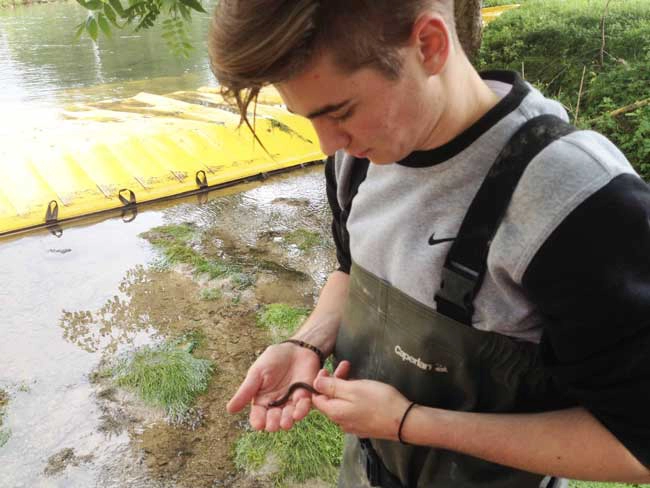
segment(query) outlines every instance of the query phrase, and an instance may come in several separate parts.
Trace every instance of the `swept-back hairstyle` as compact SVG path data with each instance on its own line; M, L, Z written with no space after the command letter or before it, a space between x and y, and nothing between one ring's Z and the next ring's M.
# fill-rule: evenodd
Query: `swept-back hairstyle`
M236 102L243 121L250 127L246 115L249 104L254 100L263 86L288 80L304 71L319 52L325 49L333 55L336 65L346 72L351 72L363 67L375 68L389 78L397 78L401 68L399 49L406 44L411 34L413 25L419 15L427 9L435 11L443 16L450 29L454 30L453 0L219 0L214 12L209 38L209 49L211 68L220 84L223 95Z

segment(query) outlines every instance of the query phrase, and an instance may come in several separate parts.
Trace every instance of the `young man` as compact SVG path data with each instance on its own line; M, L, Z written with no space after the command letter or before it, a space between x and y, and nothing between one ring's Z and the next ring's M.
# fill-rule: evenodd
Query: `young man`
M339 484L343 487L516 487L561 486L560 478L650 482L649 363L645 358L650 349L650 193L617 148L594 132L568 130L560 123L555 139L533 154L492 237L483 243L474 231L482 225L464 225L473 201L479 215L492 204L476 195L504 147L503 161L526 151L542 128L517 144L507 144L525 122L545 114L568 118L560 105L545 98L513 73L477 73L463 53L454 30L452 0L406 0L401 2L352 0L219 0L209 43L213 69L224 90L237 101L243 116L261 86L274 83L290 111L311 119L328 159L326 170L328 194L334 217L333 230L340 266L327 280L315 310L291 342L271 346L255 361L227 409L235 413L251 403L250 424L257 430L289 429L315 406L348 433ZM475 278L480 290L468 300L455 301L454 290ZM454 262L456 254L483 256L476 271ZM323 356L334 353L339 363L333 377L321 370ZM293 389L288 403L271 406L298 382L315 387ZM370 161L366 175L358 173Z

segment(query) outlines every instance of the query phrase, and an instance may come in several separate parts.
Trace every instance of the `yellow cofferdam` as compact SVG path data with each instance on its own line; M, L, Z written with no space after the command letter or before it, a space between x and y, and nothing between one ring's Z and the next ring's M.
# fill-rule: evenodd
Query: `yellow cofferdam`
M248 128L239 125L239 114L213 89L205 88L195 92L179 92L164 96L142 93L129 99L75 107L63 112L64 119L56 129L27 138L14 146L0 161L0 236L114 209L131 207L137 204L207 189L323 159L317 138L309 121L289 113L280 106L281 101L274 91L266 91L249 117L266 151L254 139Z
M0 148L0 236L49 225L120 208L132 208L137 204L219 187L231 183L320 160L324 157L310 122L283 109L278 94L269 88L263 91L254 110L249 116L264 147L257 143L247 127L239 125L240 118L236 110L221 97L216 89L204 88L193 92L178 92L165 96L141 93L132 98L73 107L63 112L61 124L53 130L36 130L22 138L12 139ZM482 9L483 21L487 23L519 4Z

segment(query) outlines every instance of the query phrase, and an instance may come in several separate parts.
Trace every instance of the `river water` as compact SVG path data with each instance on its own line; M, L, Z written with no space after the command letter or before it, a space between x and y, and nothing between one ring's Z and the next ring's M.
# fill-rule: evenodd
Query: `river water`
M89 377L102 358L101 340L105 331L98 331L98 347L86 348L70 338L63 318L94 311L117 299L128 303L123 284L131 272L152 262L156 253L139 234L164 223L191 221L207 227L217 218L224 224L223 207L237 208L226 224L244 240L254 241L261 228L299 223L291 206L273 205L277 197L290 195L304 200L307 214L317 213L325 223L327 211L320 168L314 168L270 180L266 184L241 188L239 196L213 193L209 204L199 205L194 198L146 209L128 224L116 217L65 228L59 237L44 231L0 241L0 388L9 394L0 425L0 488L29 487L150 487L173 486L162 481L149 479L145 466L132 449L128 433L109 435L99 429L102 413L96 400L97 392ZM85 38L73 39L74 26L83 20L87 13L75 3L55 3L0 10L0 136L59 124L58 111L67 104L131 96L141 91L160 94L215 84L208 66L205 43L209 20L207 15L196 16L190 28L192 41L196 47L187 60L172 56L157 29L143 32L115 32L112 39L101 38L97 44ZM129 335L128 348L150 341L153 331L145 327ZM316 263L311 267L316 282L325 279L321 271L330 263ZM67 455L61 469L52 470L52 458Z

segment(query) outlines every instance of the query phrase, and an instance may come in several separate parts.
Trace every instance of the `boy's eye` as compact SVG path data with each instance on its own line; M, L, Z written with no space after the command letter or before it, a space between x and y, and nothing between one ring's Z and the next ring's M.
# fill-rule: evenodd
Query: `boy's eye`
M349 109L339 115L333 115L332 118L336 121L340 121L338 122L344 121L351 117L354 111L353 109Z

